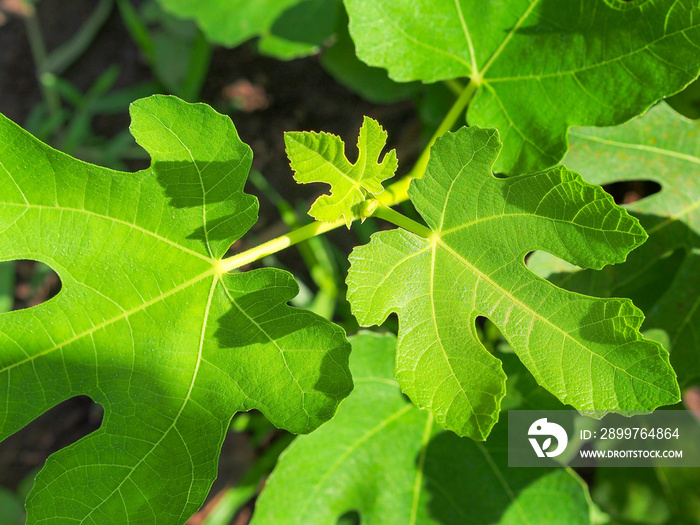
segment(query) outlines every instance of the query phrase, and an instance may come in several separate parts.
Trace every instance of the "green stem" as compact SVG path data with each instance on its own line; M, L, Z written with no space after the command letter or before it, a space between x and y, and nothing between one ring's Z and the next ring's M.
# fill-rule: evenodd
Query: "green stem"
M455 96L459 97L464 89L464 85L455 79L444 80L443 83Z
M437 139L453 128L458 121L463 115L465 110L479 85L475 81L470 81L455 102L431 138L429 142L414 166L404 179L408 177L415 178L421 178L425 171L429 159L430 149L434 144Z
M429 238L433 233L431 229L384 205L381 205L374 211L373 216L382 219L424 238Z
M60 111L60 100L57 94L52 87L47 84L47 80L45 76L45 68L47 56L46 49L36 13L32 14L24 18L31 50L35 65L35 72L50 114L56 116Z
M463 114L478 87L478 82L470 81L452 106L424 149L413 167L409 173L401 179L387 187L383 193L379 194L376 198L385 205L390 206L404 201L408 199L408 190L411 180L415 178L421 178L425 172L428 162L430 154L430 150L437 139L452 129Z
M429 237L432 233L430 229L388 208L408 199L408 188L412 179L422 177L426 169L430 153L430 149L437 139L446 132L452 129L463 113L478 87L478 82L470 81L453 105L421 154L416 163L409 173L401 179L388 187L380 194L375 197L383 206L379 206L373 215L386 220L404 228L422 237ZM219 269L224 272L229 272L273 254L301 242L335 229L345 224L345 220L341 219L333 223L326 223L317 221L290 232L244 252L222 260Z
M337 228L345 224L344 218L333 223L327 223L316 221L307 225L264 243L251 249L221 261L221 270L225 272L229 272L246 265L273 254L293 245Z

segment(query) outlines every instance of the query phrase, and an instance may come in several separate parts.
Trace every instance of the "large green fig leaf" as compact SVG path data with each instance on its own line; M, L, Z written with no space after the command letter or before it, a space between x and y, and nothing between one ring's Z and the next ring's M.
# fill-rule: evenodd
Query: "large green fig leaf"
M565 155L567 128L574 125L604 126L618 124L642 112L661 98L677 92L699 75L700 67L700 7L696 0L583 0L579 2L558 2L550 0L344 0L350 19L350 30L360 59L371 65L388 69L390 77L398 81L420 80L428 82L467 76L478 88L467 115L469 124L499 128L505 147L495 166L498 172L521 173L554 165Z
M221 259L231 244L249 229L257 217L257 199L242 192L252 159L251 149L240 140L230 120L202 104L189 105L173 97L157 96L135 102L131 107L133 136L153 157L151 168L137 173L121 173L80 162L42 144L4 117L0 118L0 260L35 259L52 266L62 279L60 295L38 307L0 315L0 439L10 435L59 402L83 393L105 407L102 428L50 457L38 476L27 503L28 523L183 523L200 506L216 474L220 447L234 411L258 408L275 424L294 432L309 432L331 417L352 386L347 365L349 346L341 329L313 314L285 305L299 290L290 274L273 268L230 274L222 271Z
M458 437L434 425L432 416L414 407L402 395L392 373L396 342L394 336L365 333L352 338L351 370L357 386L333 420L311 435L297 438L282 457L258 500L253 525L284 524L335 525L343 514L354 511L360 514L362 524L464 524L590 524L590 501L586 487L571 470L560 468L508 468L507 463L507 438L505 422L500 423L486 444Z
M631 254L625 264L611 267L604 272L583 271L572 273L573 268L557 267L550 256L538 254L533 259L533 270L552 279L568 289L600 295L616 294L628 296L645 303L646 320L643 326L644 330L657 331L671 351L671 361L682 385L700 377L700 188L700 124L680 116L662 103L643 116L618 127L605 129L579 128L572 130L572 144L565 161L591 182L601 184L623 181L653 180L662 186L659 192L628 205L627 209L641 221L649 236L648 242ZM678 257L671 254L680 250Z
M322 43L333 34L338 4L338 0L209 0L205 1L193 0L159 0L165 9L178 16L195 19L209 39L214 42L231 47L237 46L254 37L260 37L258 45L261 52L278 58L287 60L304 56L318 52Z
M380 162L379 157L386 144L387 133L377 121L365 116L358 137L358 158L353 165L345 156L344 143L339 136L323 132L285 132L286 151L295 174L295 180L300 183L323 182L331 185L331 195L321 195L312 205L309 214L320 221L333 222L343 218L348 228L356 216L355 207L369 196L381 193L384 189L381 182L394 175L399 163L394 149L386 153Z
M627 253L643 242L646 236L638 221L619 208L605 192L563 167L501 180L490 172L500 149L498 131L465 127L438 140L432 149L425 177L411 182L409 197L432 231L428 239L401 229L374 234L370 243L353 251L348 279L348 299L361 326L382 323L391 312L399 314L397 377L404 392L420 407L429 409L443 426L462 435L484 440L497 419L506 377L497 358L480 343L474 324L477 316L485 316L497 326L534 377L556 397L582 411L616 411L647 410L679 401L679 391L667 352L660 344L643 339L638 330L644 315L627 299L601 299L567 292L536 276L525 267L524 258L529 251L540 249L583 267L597 268L624 260Z

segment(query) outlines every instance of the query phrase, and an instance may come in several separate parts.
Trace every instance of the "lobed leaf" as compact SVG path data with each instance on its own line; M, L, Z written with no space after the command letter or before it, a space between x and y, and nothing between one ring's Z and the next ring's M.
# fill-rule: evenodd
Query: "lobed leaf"
M52 266L62 279L60 295L37 307L0 315L0 391L0 438L4 439L59 402L82 393L105 407L101 429L49 457L27 500L28 523L184 523L201 504L216 476L219 451L234 411L258 408L276 425L294 432L309 432L330 418L352 386L347 366L349 347L342 329L313 314L286 305L299 290L291 275L275 268L227 275L221 271L220 258L257 221L257 200L242 191L252 160L251 149L241 141L230 120L202 104L189 105L173 97L156 96L133 103L131 132L154 159L150 168L137 173L122 173L83 163L47 147L4 117L0 117L0 260L35 259Z
M323 182L331 185L331 194L319 197L312 205L309 214L318 220L326 222L334 222L343 218L348 228L357 215L355 207L369 196L383 192L382 182L395 174L398 164L395 150L390 150L379 162L379 158L386 143L387 133L377 121L365 116L359 132L357 161L353 164L345 157L343 140L335 135L323 132L285 132L285 141L287 154L295 174L295 180L300 183Z
M677 92L697 77L700 70L700 7L695 0L645 0L630 2L619 0L587 0L564 3L547 0L495 0L475 2L467 0L344 0L350 19L350 30L360 59L370 65L386 68L391 78L398 81L422 80L427 83L467 76L478 88L467 115L468 124L500 129L505 147L495 166L496 172L521 173L554 165L565 155L567 129L574 125L608 126L621 123L642 112L659 99Z
M396 344L395 336L364 333L352 338L351 370L357 386L333 420L311 435L297 438L281 458L256 504L252 525L295 524L335 525L343 514L357 511L363 524L502 524L590 524L590 501L586 487L574 473L567 469L539 468L518 469L507 467L507 442L504 421L485 444L458 437L437 427L430 415L415 408L402 395L392 373Z
M370 243L353 251L348 279L348 299L361 326L383 323L390 313L397 313L400 322L396 376L404 392L420 407L429 409L444 427L474 439L485 439L497 420L506 378L500 363L480 342L474 325L477 316L485 316L495 324L539 383L563 402L583 411L596 411L598 416L608 411L648 410L679 401L679 389L665 348L642 337L638 330L644 315L627 299L601 299L568 292L536 276L525 267L524 258L531 250L543 250L583 267L596 268L623 261L628 252L643 242L646 236L638 221L619 208L601 188L587 183L577 174L561 166L534 173L499 180L490 173L501 146L497 131L464 127L435 141L424 178L412 181L408 196L433 232L428 239L401 229L374 234Z
M551 264L551 257L540 255L533 261L536 265L533 269L541 275L552 278L566 288L600 295L621 294L646 303L647 318L643 328L650 331L661 331L671 353L671 362L682 385L700 377L700 297L697 292L700 287L700 146L700 124L680 116L662 103L644 115L618 127L606 129L578 128L572 130L572 145L564 161L580 172L590 182L602 184L624 181L650 180L662 185L659 192L628 205L627 209L639 219L649 236L648 241L639 249L632 253L625 264L611 267L602 275L588 271L572 273L576 268L554 268ZM678 257L671 254L680 250Z

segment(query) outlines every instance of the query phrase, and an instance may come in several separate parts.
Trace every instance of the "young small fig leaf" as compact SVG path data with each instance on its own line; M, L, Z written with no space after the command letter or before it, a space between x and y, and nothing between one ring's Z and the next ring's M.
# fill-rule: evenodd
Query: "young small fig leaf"
M2 440L66 398L85 394L104 407L102 428L48 458L27 499L28 523L64 524L69 523L184 523L200 506L216 476L219 452L234 412L259 408L274 424L294 432L309 432L331 417L352 386L347 365L349 346L342 329L309 312L286 305L299 291L290 273L270 268L226 275L220 269L220 258L256 221L258 200L242 191L252 160L251 149L241 141L229 118L202 104L188 104L173 97L155 96L133 103L131 130L138 143L152 155L152 167L136 173L122 173L81 162L45 146L2 115L0 123L0 260L36 259L56 269L64 286L57 297L36 307L0 315L0 436Z
M382 182L395 174L398 164L395 150L391 150L379 161L381 153L386 144L387 133L376 120L364 116L358 139L358 160L353 164L346 158L342 139L335 135L323 132L285 132L286 151L295 174L295 180L300 183L322 182L331 185L331 195L321 195L312 205L309 214L318 220L326 222L335 222L343 217L348 228L354 219L360 217L356 207L368 197L383 192Z
M615 128L573 128L571 146L565 160L590 182L600 184L628 181L651 180L661 185L659 192L637 200L626 207L646 229L650 239L641 247L630 254L625 264L611 267L606 272L574 271L570 268L556 268L550 255L537 253L532 262L534 271L568 290L599 295L621 295L632 298L648 315L642 328L665 342L671 354L670 359L682 386L700 378L700 337L698 333L700 316L700 213L700 123L686 119L664 104L660 104L642 116Z
M445 431L435 425L430 414L419 410L406 400L393 377L396 343L395 336L362 333L352 338L351 370L357 386L340 408L336 417L311 435L298 437L280 459L257 502L252 525L335 525L346 512L357 511L364 525L437 525L442 524L489 525L590 525L591 508L587 487L572 470L561 468L508 468L506 421L500 422L486 443L477 443Z
M621 123L643 112L658 100L680 91L700 74L700 6L697 0L652 0L629 2L618 0L582 0L578 2L525 0L344 0L350 19L349 29L356 46L358 57L369 65L386 68L393 80L433 82L467 76L476 92L467 114L468 124L500 129L505 147L495 165L496 171L515 175L556 165L566 152L567 129L571 126L608 126Z
M477 316L486 316L499 328L536 380L556 397L582 411L596 411L598 416L608 411L649 410L679 401L679 388L667 352L660 344L644 339L638 331L644 316L628 299L600 299L567 292L536 276L525 267L524 258L530 250L543 250L583 267L596 268L623 261L629 251L641 244L647 236L636 219L615 204L610 196L563 166L501 180L490 173L501 147L497 131L473 127L446 134L433 145L425 177L411 182L409 197L434 234L427 239L401 229L374 234L370 243L353 251L348 279L348 298L361 326L380 324L394 311L400 318L396 375L404 391L419 407L429 409L443 426L465 436L483 440L497 420L506 377L497 358L481 345L474 325Z

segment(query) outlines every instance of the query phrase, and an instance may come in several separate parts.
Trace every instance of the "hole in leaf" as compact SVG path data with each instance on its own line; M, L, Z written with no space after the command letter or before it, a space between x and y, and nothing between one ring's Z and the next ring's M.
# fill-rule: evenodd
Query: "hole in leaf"
M18 260L0 263L0 313L12 310L21 310L42 304L58 294L61 289L61 281L57 274L46 264L31 260Z
M477 316L475 321L477 334L481 342L488 351L492 353L496 350L510 352L510 348L497 326L487 318L483 316Z
M625 181L613 183L603 186L604 190L611 195L617 204L628 204L632 203L659 192L661 189L661 185L653 181L647 180L639 180L635 181Z
M635 305L645 311L651 309L667 290L687 256L685 249L681 248L665 254L656 259L649 261L649 265L631 276L624 265L611 266L599 272L598 271L582 269L546 252L534 252L526 258L528 269L537 275L546 279L561 288L578 293L594 296L626 297L631 299Z
M340 516L337 522L337 525L361 525L361 519L359 513L356 511L349 511L344 514Z
M49 455L74 443L98 429L102 423L103 411L102 406L93 402L88 396L76 396L57 405L35 419L23 428L0 443L0 485L15 490L22 480L42 467Z
M226 434L219 458L218 473L217 477L213 484L207 497L199 512L205 516L214 511L223 499L227 498L243 478L246 473L250 471L257 457L261 457L267 449L256 449L250 435L246 432L231 431ZM236 512L237 519L230 523L249 523L253 513L255 499L254 498ZM196 513L191 522L199 524ZM265 417L257 413L260 421Z

